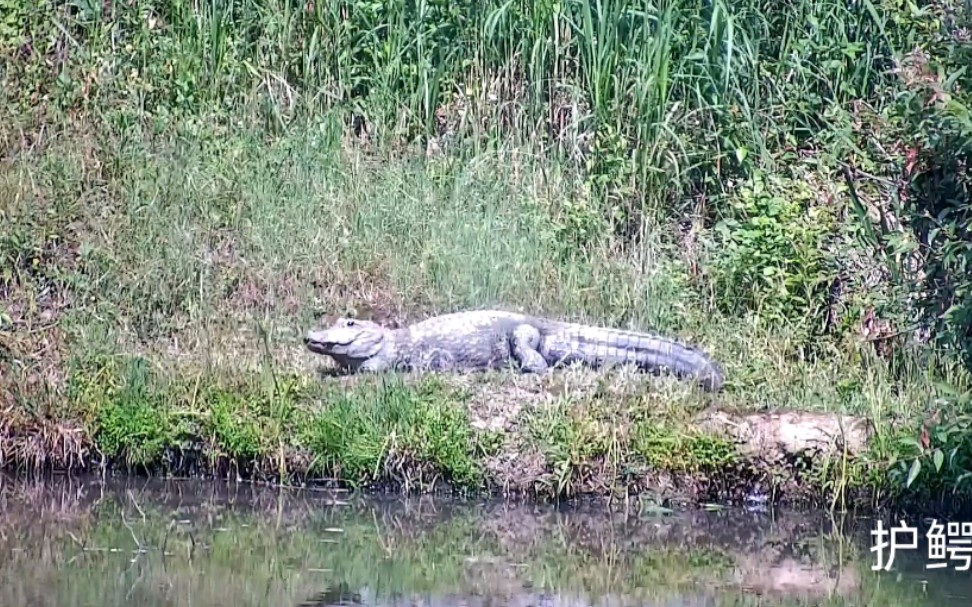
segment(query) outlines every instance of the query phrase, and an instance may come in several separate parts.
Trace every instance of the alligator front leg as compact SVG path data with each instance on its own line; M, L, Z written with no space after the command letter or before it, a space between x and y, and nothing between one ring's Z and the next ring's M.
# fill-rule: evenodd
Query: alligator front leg
M387 361L377 357L373 357L361 363L357 367L357 371L362 374L381 373L388 371L396 372L398 371L409 370L407 369L402 369L397 366L390 365Z
M542 373L548 370L549 366L543 356L539 351L541 336L539 330L531 325L521 324L514 329L511 338L511 352L514 358L519 364L522 371L528 373Z

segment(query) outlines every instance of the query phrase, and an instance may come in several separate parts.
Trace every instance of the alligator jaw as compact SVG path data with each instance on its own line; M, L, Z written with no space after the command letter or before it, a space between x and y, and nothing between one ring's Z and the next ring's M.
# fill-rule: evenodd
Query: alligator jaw
M308 350L315 353L320 354L326 354L328 347L332 345L326 342L322 342L314 340L309 337L304 337L304 343Z
M318 354L329 354L333 351L335 346L346 346L353 342L353 339L349 340L345 340L323 339L312 334L308 334L303 340L308 350Z

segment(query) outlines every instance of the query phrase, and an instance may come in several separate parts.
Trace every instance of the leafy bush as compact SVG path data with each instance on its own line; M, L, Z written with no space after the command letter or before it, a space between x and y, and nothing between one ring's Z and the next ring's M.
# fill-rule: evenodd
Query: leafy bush
M960 351L967 364L972 366L972 110L972 74L967 67L972 64L972 49L967 45L956 45L955 50L937 61L921 55L912 56L908 79L909 89L900 99L901 111L910 139L909 144L913 156L906 175L910 182L901 205L907 220L921 246L918 254L921 271L916 280L919 313L940 345Z
M822 313L826 307L830 285L836 276L836 265L828 246L835 229L835 219L831 208L815 205L816 197L807 185L800 182L758 174L729 201L729 216L715 225L717 249L714 262L714 277L720 305L731 312L738 312L740 307L756 311L766 322L803 324L810 328L820 324Z
M950 489L957 492L968 488L972 474L972 417L969 413L969 406L972 402L972 391L960 392L946 386L943 390L943 396L934 403L938 411L931 420L923 422L914 434L909 432L898 438L894 445L889 470L889 476L899 490L932 493Z

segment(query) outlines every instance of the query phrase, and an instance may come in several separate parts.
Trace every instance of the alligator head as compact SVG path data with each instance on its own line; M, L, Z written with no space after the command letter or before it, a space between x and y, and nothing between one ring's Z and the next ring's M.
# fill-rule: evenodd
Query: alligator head
M372 321L346 318L339 318L330 327L309 331L303 341L310 352L329 356L343 366L357 367L379 353L384 345L389 330Z

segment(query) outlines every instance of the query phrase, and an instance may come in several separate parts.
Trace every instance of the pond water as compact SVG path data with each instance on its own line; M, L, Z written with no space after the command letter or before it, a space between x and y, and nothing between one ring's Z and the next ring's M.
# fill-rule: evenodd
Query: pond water
M972 597L972 573L955 571L955 563L941 570L927 569L927 547L896 554L891 571L872 572L877 556L871 552L873 521L799 512L702 511L668 514L616 506L614 513L596 505L540 506L493 501L465 502L434 498L366 498L344 493L263 488L245 484L183 481L106 480L98 478L35 481L0 479L0 606L328 606L332 605L478 607L513 605L519 607L663 605L667 606L826 605L965 606Z

